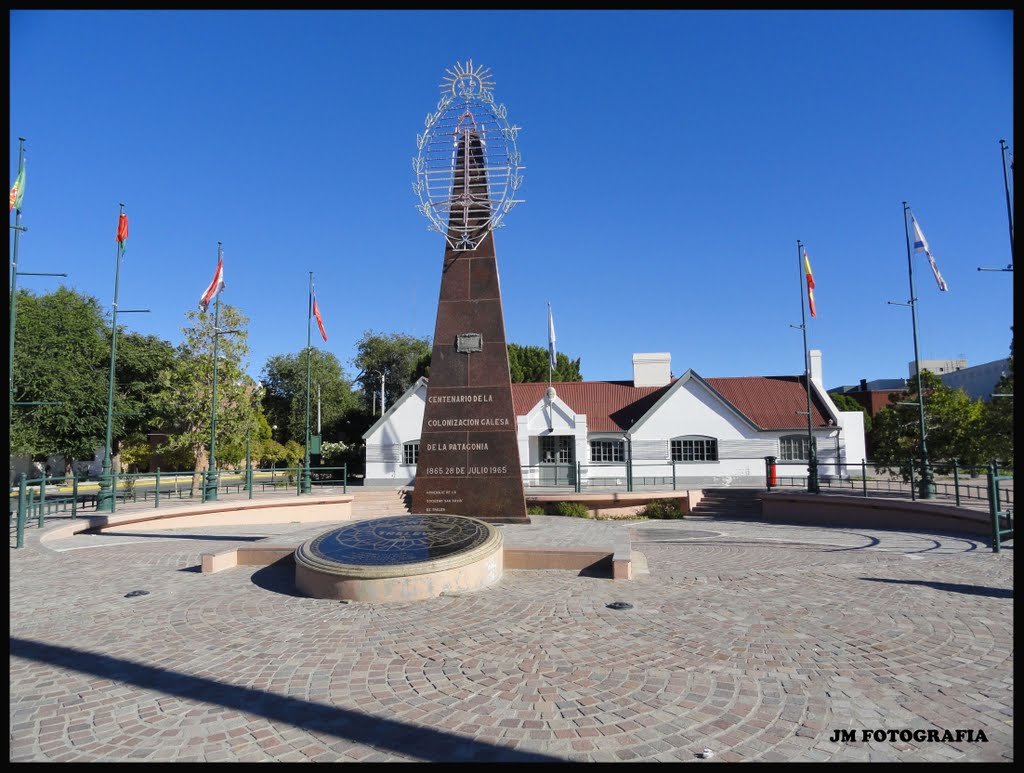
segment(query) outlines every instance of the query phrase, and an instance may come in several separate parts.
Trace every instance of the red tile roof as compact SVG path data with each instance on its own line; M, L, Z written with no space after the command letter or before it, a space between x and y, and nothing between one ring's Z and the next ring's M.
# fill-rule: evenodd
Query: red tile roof
M799 428L806 426L806 386L802 376L757 376L750 377L708 378L703 380L754 424L764 430ZM588 430L592 432L627 430L648 411L668 390L672 384L660 387L635 387L629 381L600 382L554 382L557 396L577 414L587 414ZM548 385L543 382L512 385L513 408L516 416L524 416L543 398ZM827 411L816 394L812 391L812 422L814 426L827 426Z
M756 425L762 429L770 430L807 427L807 403L806 382L802 376L757 376L748 377L706 378L707 383ZM828 425L828 412L814 390L811 391L812 426L823 427Z
M584 381L580 382L557 382L553 384L558 398L567 404L575 413L587 415L588 431L595 432L628 430L670 387L634 387L631 382L610 382ZM517 416L525 416L543 397L548 387L548 383L515 383L511 385L514 411Z

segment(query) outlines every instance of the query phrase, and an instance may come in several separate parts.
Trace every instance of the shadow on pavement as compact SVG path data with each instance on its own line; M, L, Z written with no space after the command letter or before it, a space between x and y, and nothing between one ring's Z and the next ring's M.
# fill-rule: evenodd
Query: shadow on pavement
M1013 589L994 588L964 584L933 581L862 577L861 579L866 581L899 584L920 585L933 588L937 590L960 593L969 595L986 596L997 598L1013 598Z
M357 711L234 685L82 650L13 637L10 641L10 655L108 679L192 701L200 701L264 717L269 720L299 727L309 732L351 741L423 761L523 762L564 762L564 759L535 752L522 751L458 736L440 730L361 713Z

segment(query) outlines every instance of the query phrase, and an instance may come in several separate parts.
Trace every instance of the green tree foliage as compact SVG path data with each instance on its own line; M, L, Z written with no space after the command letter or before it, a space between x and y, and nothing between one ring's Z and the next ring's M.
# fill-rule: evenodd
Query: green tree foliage
M508 350L511 383L539 383L548 381L549 353L547 348L540 346L527 346L509 343ZM564 353L556 352L556 365L551 374L551 380L555 382L578 382L583 380L580 369L580 359L571 360Z
M379 334L368 329L356 344L357 354L353 362L361 372L356 379L362 391L365 409L370 412L375 400L379 412L381 381L380 373L384 373L386 406L391 406L429 366L429 357L431 353L431 344L429 338L418 338L402 333Z
M98 300L63 287L39 297L26 290L18 290L14 368L14 399L18 402L61 402L51 406L13 406L11 452L39 456L52 454L64 456L67 461L93 458L96 449L105 439L109 362L109 332Z
M185 315L189 324L182 329L183 341L177 348L176 367L164 378L162 395L164 414L169 417L168 449L188 452L194 459L194 468L198 473L208 465L212 396L214 315L212 307L206 314L191 310ZM246 374L247 336L247 317L235 307L221 303L219 324L222 331L231 330L239 332L219 335L218 345L217 424L217 466L234 465L244 456L245 435L257 426L259 396L254 381Z
M982 401L972 401L962 389L953 389L943 384L937 375L924 371L921 376L925 410L926 442L929 459L931 463L956 459L964 466L983 464L986 446L981 419L982 415ZM916 379L911 379L909 394L890 394L891 405L885 407L876 415L873 427L873 435L875 446L875 460L881 468L901 474L905 480L909 480L911 458L916 469L920 462L919 453L920 424L917 398Z
M864 429L866 435L872 428L872 419L867 409L850 396L840 393L835 393L829 395L839 410L843 412L862 411L864 418Z
M981 422L987 443L985 456L987 461L996 460L1004 467L1013 467L1014 453L1014 426L1013 391L1014 385L1012 340L1007 372L998 382L993 390L995 395L983 405Z
M293 440L305 445L307 378L306 354L304 350L293 354L276 355L269 358L260 374L263 387L263 408L270 423L278 426L277 440ZM343 424L346 414L358 406L359 398L352 390L352 383L334 354L312 348L309 366L310 376L309 412L310 432L316 434L317 425L317 386L320 392L321 435L326 439L341 440L344 430Z
M162 385L175 366L175 350L171 343L156 336L125 331L119 326L117 342L115 379L116 395L113 445L115 454L120 453L120 439L130 437L148 444L146 437L149 432L162 430L166 418L163 414ZM122 464L128 463L122 458Z

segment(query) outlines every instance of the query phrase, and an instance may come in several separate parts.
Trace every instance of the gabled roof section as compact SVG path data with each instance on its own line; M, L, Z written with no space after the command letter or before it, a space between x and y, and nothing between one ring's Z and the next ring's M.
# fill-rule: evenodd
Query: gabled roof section
M706 378L706 382L761 430L806 429L807 393L806 381L803 376L754 376L744 377ZM811 411L812 427L829 427L830 412L821 399L816 389L811 390Z
M410 398L417 390L421 385L426 387L428 380L426 377L421 376L417 381L413 383L405 393L366 431L362 437L364 441L390 418L392 414Z
M575 413L587 415L587 427L589 432L619 432L628 430L657 400L671 386L653 387L635 387L629 381L585 381L581 382L556 382L552 384L558 397ZM549 384L543 383L512 383L513 410L516 416L526 416L544 396Z

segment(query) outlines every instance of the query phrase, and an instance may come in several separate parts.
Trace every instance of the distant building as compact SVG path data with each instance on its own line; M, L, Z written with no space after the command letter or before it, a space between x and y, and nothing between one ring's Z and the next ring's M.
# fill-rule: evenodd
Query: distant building
M989 401L1000 379L1009 372L1009 359L1005 358L968 368L966 359L946 360L921 360L922 372L931 372L938 375L943 384L953 389L962 388L972 400L978 399ZM890 404L889 395L893 393L905 393L911 387L916 376L913 361L908 365L909 375L908 379L877 379L870 381L861 378L859 385L845 385L828 390L830 394L844 394L854 399L873 416L882 408Z
M958 371L967 368L967 359L948 359L946 360L921 360L921 369L925 372L930 372L940 376ZM916 378L916 372L915 361L908 362L908 378Z
M962 388L971 399L991 400L991 395L995 390L996 384L1009 372L1010 364L1007 358L971 367L965 367L954 372L941 374L940 377L944 384L954 389Z
M631 470L634 483L675 481L680 488L764 484L766 456L775 456L781 464L778 475L805 475L808 456L807 387L804 375L703 378L691 369L673 379L669 353L646 353L633 355L633 381L589 381L556 383L550 395L547 383L511 384L524 485L572 485L579 474L582 485L624 485ZM410 485L414 482L429 382L421 377L366 433L366 485ZM823 477L847 476L846 464L859 465L865 454L862 411L840 412L825 390L821 376L821 351L810 351L812 432Z

